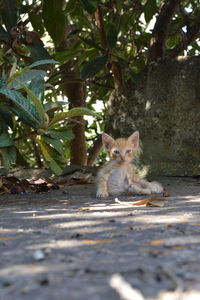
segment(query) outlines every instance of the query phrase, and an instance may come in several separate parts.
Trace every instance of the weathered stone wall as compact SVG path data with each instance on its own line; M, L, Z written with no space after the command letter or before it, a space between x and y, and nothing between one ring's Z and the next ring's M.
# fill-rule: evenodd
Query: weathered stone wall
M114 136L127 136L132 133L136 129L140 131L142 148L140 156L140 166L145 166L149 167L149 173L160 175L188 176L200 174L200 57L188 57L175 60L166 59L151 65L147 73L140 74L133 82L133 84L127 83L122 95L117 90L110 96L109 111L109 124L112 128Z

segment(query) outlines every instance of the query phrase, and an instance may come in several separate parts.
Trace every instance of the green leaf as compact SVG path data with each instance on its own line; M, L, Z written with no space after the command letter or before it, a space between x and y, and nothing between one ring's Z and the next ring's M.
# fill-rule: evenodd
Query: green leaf
M4 133L0 134L0 145L1 149L3 147L8 147L13 145L13 141L10 137L8 133L9 132L2 132Z
M4 74L2 74L2 76L0 80L0 88L6 88L7 82L7 76Z
M40 100L39 98L38 100L38 96L37 98L34 93L24 84L16 79L15 79L19 85L21 85L26 92L28 96L29 96L35 105L36 110L38 113L42 122L42 125L44 125L46 121L46 115L42 104Z
M43 156L45 160L56 175L58 175L62 174L62 170L61 168L54 158L55 152L55 150L49 145L44 142L45 141L39 140L37 137L36 141L39 145Z
M8 147L2 148L0 150L1 156L2 154L3 164L4 168L8 170L11 166L11 163L14 163L16 160L16 148L11 146L12 147Z
M46 112L50 112L58 110L61 110L63 107L64 106L68 105L68 102L64 101L58 101L56 102L49 102L44 104L45 113Z
M44 24L49 34L57 47L62 40L64 35L65 20L64 13L62 9L62 1L54 0L44 0L43 3L43 16Z
M73 108L67 112L60 112L56 113L54 117L50 123L49 126L50 127L55 124L68 118L70 118L78 116L88 115L92 116L97 117L97 114L94 112L84 107L80 107L78 108Z
M64 153L64 148L62 142L58 139L51 138L47 136L43 135L42 138L46 143L53 146L53 148L55 148L62 156Z
M17 15L16 0L4 0L3 3L2 15L3 23L4 23L6 28L8 32L14 27L17 25Z
M17 148L15 148L16 152L16 165L22 166L26 168L30 167L26 159L26 157L22 151L22 155L20 152Z
M173 49L173 48L177 43L178 45L179 40L180 42L180 37L178 36L174 36L176 35L169 37L169 39L167 41L167 47Z
M6 31L5 30L2 26L1 24L0 27L0 40L8 40L9 36L8 32Z
M39 77L34 77L31 81L30 86L29 84L29 88L41 102L42 104L44 100L45 86L44 77L42 76L43 77L37 76Z
M5 107L2 103L0 106L0 122L4 122L6 125L6 127L10 126L8 127L13 128L13 121L12 116L9 110L9 109L6 108L6 105Z
M38 32L40 36L42 36L44 32L44 26L43 28L42 18L38 17L38 16L34 11L30 11L29 14L29 19L34 29L35 32L36 30L37 34Z
M87 12L91 14L95 12L97 8L97 0L81 0L82 5L83 7Z
M93 48L95 48L101 50L102 50L102 47L101 47L97 44L91 39L85 38L79 36L80 40L81 40L85 43Z
M22 75L24 73L34 68L42 65L53 64L57 63L58 62L52 59L43 59L45 60L40 60L33 63L32 64L25 67L14 74L8 79L8 86L14 79L19 78L17 79L24 83L23 79L21 81L20 78L23 78ZM28 73L27 75L23 75L23 76L28 77L29 75L29 80L31 80L36 75L33 75L37 73L37 75L39 74L38 71L40 72L41 72L40 74L41 76L45 76L46 72L42 70L32 70L33 72ZM31 74L32 74L32 78L31 79Z
M40 127L41 123L41 120L40 120L35 108L20 92L12 90L6 89L0 89L0 94L2 94L13 101L20 109L21 111L25 113L35 126ZM11 107L12 109L12 106Z
M73 139L74 137L74 135L71 129L66 128L62 130L50 129L46 131L46 135L47 135L54 139L61 140L69 141Z
M79 52L81 51L76 49L74 50L68 50L57 52L52 55L54 59L58 60L61 64L65 63L71 59L77 56L77 54L81 53Z
M56 60L52 59L42 59L44 60L40 60L35 62L28 66L28 68L32 68L37 67L43 65L49 64L53 64L58 63Z
M110 23L112 24L109 24L107 35L107 38L108 44L110 48L114 48L116 45L118 34L118 30L117 32L116 25L114 23Z
M81 77L82 79L86 79L90 77L92 77L98 73L106 64L108 59L108 56L106 55L102 55L95 58L84 64L84 65L81 71Z
M50 54L48 52L44 47L44 46L38 43L31 43L33 44L28 44L26 45L30 52L30 56L33 60L37 62L38 61L47 59L47 60L51 58ZM45 66L42 68L46 70L48 68Z
M14 115L18 116L18 120L16 121L22 122L26 125L27 125L34 128L35 129L37 129L41 127L40 124L36 123L33 119L30 118L30 114L26 112L19 107L17 106L12 106L8 108Z
M39 78L42 82L42 77L43 79L46 75L46 72L44 70L40 70L35 69L31 70L28 70L24 72L19 72L21 73L17 75L19 76L16 76L16 72L12 77L12 78L16 78L22 83L27 84L31 81L36 78ZM19 85L15 80L11 80L13 81L10 81L9 88L14 89L20 89L21 87L20 83Z
M156 5L156 0L147 0L146 4L145 5L144 14L146 23L149 23L153 16L156 12L157 4Z

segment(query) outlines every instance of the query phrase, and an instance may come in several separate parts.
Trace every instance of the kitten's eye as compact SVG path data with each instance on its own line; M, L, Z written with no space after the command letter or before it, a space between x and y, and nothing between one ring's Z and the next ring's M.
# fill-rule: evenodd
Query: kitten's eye
M113 153L118 154L120 153L119 150L115 149L113 152Z
M129 153L131 153L131 149L127 149L126 151L127 155Z

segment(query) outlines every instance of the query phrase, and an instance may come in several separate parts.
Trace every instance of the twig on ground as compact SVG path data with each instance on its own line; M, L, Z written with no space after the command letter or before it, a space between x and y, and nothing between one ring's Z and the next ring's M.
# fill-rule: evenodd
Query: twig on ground
M145 299L140 291L134 288L119 274L113 274L110 280L110 286L114 289L115 289L118 294L120 295L121 299L126 300L145 300Z

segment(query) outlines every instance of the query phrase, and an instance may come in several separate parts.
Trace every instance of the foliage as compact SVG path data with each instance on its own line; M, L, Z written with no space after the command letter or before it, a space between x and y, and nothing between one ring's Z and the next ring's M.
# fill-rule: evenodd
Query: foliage
M102 102L105 107L110 94L114 88L118 87L128 80L133 82L138 73L142 71L148 64L149 51L156 35L155 24L162 16L164 4L171 5L173 0L144 0L138 1L122 0L45 0L41 1L3 0L0 7L1 11L0 39L1 43L0 54L1 73L0 128L0 146L4 166L8 167L15 162L23 164L41 164L41 154L55 172L60 173L65 163L68 143L73 137L71 131L72 124L67 124L65 120L79 114L93 114L90 110L94 108L97 100ZM173 15L166 27L166 39L162 44L162 56L193 55L199 53L199 21L200 5L198 0L184 0L179 2ZM63 85L72 81L70 74L65 74L65 81L60 80L62 72L62 65L72 62L80 77L72 80L84 84L88 110L84 108L66 111L69 103L58 101L58 96L63 95ZM98 133L103 130L103 119L94 121L91 126L86 127L90 140L93 140ZM67 40L68 48L64 51L58 51L60 43ZM57 62L53 61L52 56Z
M64 142L72 139L73 135L71 131L71 126L66 124L67 119L75 116L86 115L97 116L92 111L84 107L76 108L66 111L61 111L63 107L67 103L49 103L55 105L45 105L45 94L44 96L45 84L44 78L47 73L40 69L33 69L39 66L56 63L54 60L41 60L15 72L11 77L5 78L0 90L1 99L0 108L1 129L0 140L0 149L5 167L9 168L17 159L22 160L22 153L26 155L23 150L21 140L23 140L23 147L26 139L27 144L36 142L39 146L43 158L55 174L61 174L66 162L65 153ZM27 161L31 162L31 159L27 157ZM27 154L30 155L30 149ZM28 146L26 145L26 151Z

